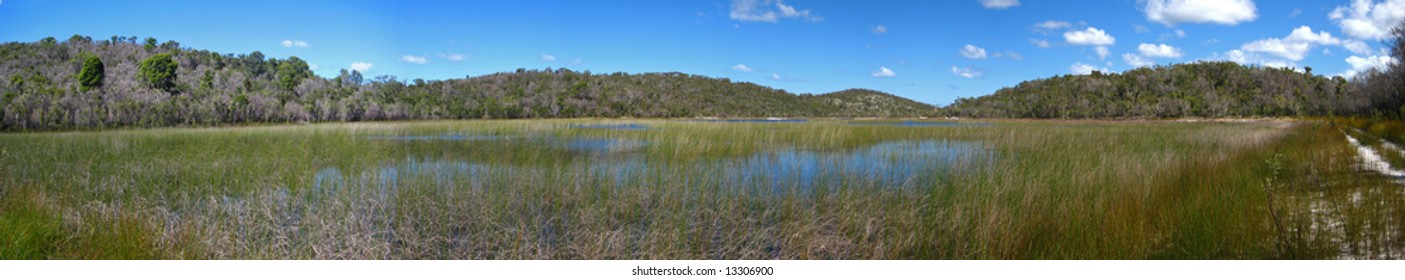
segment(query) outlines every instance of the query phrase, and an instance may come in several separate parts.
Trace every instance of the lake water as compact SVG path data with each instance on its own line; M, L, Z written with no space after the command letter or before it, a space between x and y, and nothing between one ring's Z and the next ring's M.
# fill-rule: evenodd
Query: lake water
M847 149L817 150L786 148L763 150L748 155L690 160L659 160L648 156L650 142L628 139L577 137L443 134L438 135L381 136L369 137L372 141L389 141L389 145L441 145L447 147L420 154L410 152L402 159L381 162L376 166L361 166L352 175L337 167L326 167L316 172L313 187L318 192L334 192L351 181L368 182L384 191L394 191L397 186L410 184L450 190L461 187L482 187L491 176L512 176L525 174L568 173L580 177L572 185L585 186L644 187L659 185L708 185L731 191L762 193L809 192L819 188L882 188L909 189L923 186L952 173L990 162L994 154L978 142L937 140L889 141ZM555 151L537 157L561 157L551 166L537 166L463 157L445 156L443 150L491 150L490 145L512 145L516 148ZM572 126L572 129L608 129L643 130L647 125L608 125ZM657 177L691 182L659 182Z

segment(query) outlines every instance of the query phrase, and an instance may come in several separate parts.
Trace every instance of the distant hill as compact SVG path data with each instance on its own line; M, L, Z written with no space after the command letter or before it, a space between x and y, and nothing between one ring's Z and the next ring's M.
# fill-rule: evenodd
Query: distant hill
M1372 104L1373 97L1351 94L1353 86L1347 79L1314 75L1309 67L1300 72L1291 69L1240 65L1232 62L1199 62L1187 64L1138 68L1121 73L1094 73L1087 75L1066 75L1023 82L1013 87L1003 88L988 96L959 99L943 109L946 115L969 117L1043 118L1156 118L1264 116L1321 116L1365 113Z
M507 118L631 117L894 117L935 115L936 107L877 91L854 89L819 95L795 94L750 83L680 73L604 74L557 69L526 70L447 80L400 80L392 76L364 77L359 72L344 70L335 78L322 78L311 74L308 63L298 58L266 58L262 53L226 54L182 47L178 42L115 36L103 41L76 35L63 41L50 38L30 43L11 42L0 45L0 117L0 130L31 130L210 125L222 123ZM169 63L161 64L162 54L169 54Z

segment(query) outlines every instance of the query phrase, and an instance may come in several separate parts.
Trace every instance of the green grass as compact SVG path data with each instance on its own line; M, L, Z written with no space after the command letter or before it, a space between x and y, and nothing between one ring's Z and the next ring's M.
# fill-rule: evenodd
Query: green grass
M0 259L58 258L349 259L1161 259L1399 258L1405 207L1400 187L1388 178L1359 171L1341 126L1319 121L1267 121L1243 123L996 121L990 126L914 127L850 125L843 121L817 120L805 123L720 123L659 120L603 120L581 119L328 124L198 129L168 129L0 135L0 242ZM786 151L836 156L893 141L943 141L972 144L988 156L964 157L923 167L921 180L900 188L853 176L807 184L795 177L732 179L742 159ZM570 139L623 139L646 144L610 153L590 153L561 146ZM494 136L504 140L406 141L374 138L395 135L433 136L446 135ZM645 124L646 130L574 129L573 124ZM852 167L837 159L820 157L824 173ZM609 162L647 165L617 173L600 171ZM442 171L424 173L406 172L407 165ZM812 159L777 157L784 164ZM915 155L887 155L896 162Z

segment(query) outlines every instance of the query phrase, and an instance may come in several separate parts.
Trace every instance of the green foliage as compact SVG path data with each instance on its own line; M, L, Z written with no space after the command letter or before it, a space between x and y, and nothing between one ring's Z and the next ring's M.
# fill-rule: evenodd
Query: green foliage
M282 89L291 91L295 87L303 80L313 76L308 63L297 57L291 57L287 60L281 61L277 67L275 75L279 85Z
M105 66L99 57L95 55L87 55L78 75L81 90L85 91L94 88L101 86L105 75Z
M178 65L172 58L171 54L167 53L161 53L148 58L144 60L140 63L138 74L142 82L151 87L169 92L173 92L175 88L176 72Z
M1168 118L1193 117L1284 116L1324 116L1335 112L1352 110L1353 98L1337 85L1343 83L1341 79L1310 75L1283 68L1245 66L1230 62L1198 62L1196 63L1133 69L1122 73L1094 73L1090 75L1066 75L1023 82L1016 86L1001 89L988 96L959 99L943 110L949 115L969 117L1037 118Z
M200 87L203 89L213 89L214 75L211 70L206 70L201 78L200 83Z
M145 50L137 36L112 36L112 41L92 42L75 36L62 44L48 45L44 42L0 44L0 77L10 77L9 86L0 89L15 96L5 105L7 118L0 120L0 130L42 130L147 126L213 125L222 123L497 118L649 117L907 117L936 115L936 107L876 91L854 90L828 94L796 94L755 84L681 73L598 74L565 69L531 70L443 80L412 79L410 83L389 76L367 79L357 70L344 70L333 80L313 75L308 62L294 56L286 59L268 57L257 51L242 55L183 48L173 41ZM89 54L108 59L102 65L116 67L130 57L141 58L134 74L97 77L96 65L81 65ZM172 93L192 93L173 98L152 99L136 96L144 92L132 90L134 84ZM102 95L83 92L98 85L107 89ZM70 102L57 102L60 95ZM194 77L183 82L180 77Z
M145 50L150 51L157 47L157 39L151 37L147 37L149 38L146 38L143 46Z

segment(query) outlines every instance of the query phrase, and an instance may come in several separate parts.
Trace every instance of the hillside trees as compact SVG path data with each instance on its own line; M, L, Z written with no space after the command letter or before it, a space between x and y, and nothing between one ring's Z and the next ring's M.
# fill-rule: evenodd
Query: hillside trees
M168 92L174 92L176 84L175 83L177 77L176 70L178 66L172 58L170 53L161 53L146 59L141 62L138 74L142 82L151 87Z
M276 71L276 78L280 87L290 91L305 79L311 77L312 73L309 67L308 63L295 56L279 62Z
M799 95L754 84L680 73L602 74L561 69L533 70L442 80L401 79L390 76L366 77L359 71L343 70L334 78L314 76L307 61L292 56L286 59L265 57L264 53L228 54L184 48L172 41L160 44L134 36L112 36L110 40L97 40L75 35L62 43L50 38L30 43L0 43L0 118L0 130L46 130L82 128L190 126L253 122L296 122L435 119L599 117L775 117L926 116L936 114L933 106L874 91L853 91L816 95ZM103 71L84 71L90 55L102 63ZM99 84L90 83L92 74L105 73ZM100 86L99 90L89 90L88 86Z
M1346 80L1339 77L1316 76L1291 69L1240 65L1232 62L1199 62L1195 63L1138 68L1121 73L1096 73L1089 75L1066 75L1023 82L1013 87L1000 89L993 94L976 98L960 98L943 110L949 115L971 117L1039 118L1163 118L1196 117L1287 116L1320 116L1361 112L1360 103L1354 103L1345 86Z
M101 86L103 80L105 76L105 66L98 56L89 54L85 56L84 62L78 74L78 79L80 83L80 89L84 91Z

